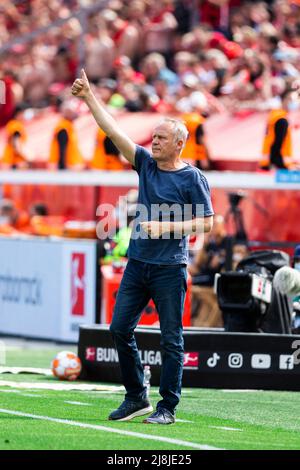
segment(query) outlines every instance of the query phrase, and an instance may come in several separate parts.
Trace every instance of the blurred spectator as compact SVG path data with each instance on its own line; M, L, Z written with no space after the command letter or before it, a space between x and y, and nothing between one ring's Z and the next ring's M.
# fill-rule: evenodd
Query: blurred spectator
M241 4L241 0L202 0L200 3L199 12L200 20L201 22L210 24L215 29L226 29L228 23L229 9L231 7L235 7Z
M198 78L193 74L187 74L183 77L182 84L178 89L177 96L177 101L175 106L177 111L184 113L195 112L204 113L208 111L208 103L204 93L200 90L200 86Z
M102 79L99 83L96 92L97 96L106 104L110 107L115 108L123 108L125 104L125 99L117 90L117 82L112 79Z
M1 167L5 169L12 169L27 168L28 164L24 149L24 143L26 142L27 136L23 122L21 119L21 110L16 107L13 118L7 123L6 128L6 143L2 157L0 160Z
M49 211L47 206L45 203L41 202L37 202L37 203L32 204L29 209L29 217L31 218L35 216L48 216Z
M122 92L122 93L126 101L125 102L125 109L131 112L139 112L143 111L144 107L144 103L143 99L144 95L139 87L133 84L129 83L128 83L123 87Z
M42 202L38 202L31 205L28 210L28 223L22 228L22 232L31 235L42 235L46 236L51 234L46 232L46 227L49 213L48 208L46 204Z
M236 268L240 261L245 258L249 255L249 252L248 247L246 241L245 242L239 241L238 240L234 243L233 247L232 262L232 270L236 270Z
M120 159L120 153L111 140L99 127L98 132L97 130L96 140L94 153L92 159L89 163L89 168L96 170L111 170L120 171L124 170L124 165Z
M269 170L272 166L283 169L292 169L295 165L293 158L293 153L291 135L291 130L289 125L288 116L289 111L292 110L297 109L299 105L297 93L293 90L287 89L281 96L282 105L281 108L270 111L268 118L266 132L263 144L262 155L260 162L260 168L262 169Z
M297 77L299 73L294 64L299 58L299 53L293 49L288 49L284 50L278 50L273 53L272 58L272 66L273 76L277 76L285 78L292 78L292 79Z
M187 127L189 135L186 145L183 150L181 156L183 160L189 161L196 165L199 169L207 170L211 169L211 159L207 143L205 138L204 127L205 117L208 108L208 104L205 96L201 91L197 91L198 79L193 75L186 75L183 80L183 84L181 96L176 105L176 109L183 112L182 116L181 116Z
M122 56L115 61L115 65L123 67L121 72L116 74L120 81L118 82L112 79L102 79L99 83L97 91L98 96L107 106L117 108L125 108L131 111L138 111L142 110L144 106L139 94L139 88L130 80L134 80L135 75L142 77L141 73L138 75L131 66L131 62L128 57ZM113 143L99 127L97 132L94 152L92 158L89 162L88 166L92 169L103 170L110 170L123 171L127 166L127 160L123 159L118 150ZM117 88L122 94L116 92Z
M207 90L216 96L220 96L222 88L224 84L229 65L229 61L228 60L224 53L217 49L210 49L201 57L196 68L196 73L199 78L200 82L203 86Z
M183 160L193 162L194 165L203 170L208 170L212 169L211 159L207 143L205 138L204 127L205 118L201 114L194 112L186 113L181 116L186 125L189 132L189 136L185 147L182 152L181 157Z
M90 31L86 38L86 59L85 68L91 82L97 84L99 80L110 76L111 73L116 52L113 40L108 33L105 22L103 19L96 16L90 20Z
M58 82L67 84L71 83L75 80L76 76L77 66L78 65L76 59L72 56L71 43L67 43L59 46L53 59L52 67L55 72L55 81Z
M186 51L180 51L175 54L174 59L174 69L178 77L180 78L181 82L182 82L185 76L189 75L194 73L194 69L197 62L197 57L196 55Z
M177 22L173 12L174 8L172 0L161 0L158 2L154 0L151 0L147 16L147 21L144 27L144 52L147 54L154 52L159 53L164 56L164 57L169 68L172 64L172 58L173 52L172 48L173 44L172 40L177 26Z
M0 107L0 127L6 125L8 121L12 119L15 112L15 107L22 102L23 98L23 89L21 85L17 82L17 78L13 72L9 70L5 70L5 67L2 67L2 72L0 66L0 79L3 84L3 89L1 89L1 94L3 97L1 96ZM2 59L5 60L5 54Z
M192 25L193 15L194 14L193 7L193 2L190 0L183 0L179 1L175 1L174 4L173 14L177 22L176 35L180 36L188 33ZM195 19L198 20L198 18Z
M270 56L275 52L279 45L280 33L273 24L269 23L265 23L260 26L259 30L257 46L258 50Z
M147 102L149 111L157 112L162 114L166 114L174 112L174 107L175 97L170 94L170 88L165 80L158 78L153 83L153 89L148 98Z
M63 103L60 110L61 117L54 131L50 149L49 164L49 168L54 169L80 169L84 168L85 164L84 160L79 148L76 130L73 123L78 116L77 102L70 100Z
M13 201L9 199L2 199L0 202L0 233L9 235L13 235L18 233L23 230L23 228L27 226L29 221L29 218L27 213L23 211L18 211Z
M169 86L175 86L179 84L179 79L175 73L167 67L165 59L161 54L157 53L152 53L147 55L142 62L142 66L141 68L142 72L145 77L147 83L153 84L155 80L160 79L165 80Z
M136 25L122 18L116 12L111 9L106 9L101 12L100 16L104 21L109 34L114 43L116 52L116 56L125 55L132 59L134 58L139 48L139 31Z
M50 61L41 60L29 51L23 58L24 62L19 74L19 80L24 92L24 104L28 107L32 107L39 108L47 105L48 92L50 84L54 81L55 75L55 71L52 67Z
M123 55L116 58L114 62L114 69L115 77L119 86L128 82L132 82L136 84L140 84L140 85L145 83L145 78L142 73L134 70L132 63L129 57Z
M130 0L129 2L125 2L124 9L124 16L135 29L137 36L135 54L130 57L130 58L135 66L138 66L139 59L143 56L144 52L143 48L144 44L144 28L147 21L147 11L146 13L147 6L147 2L143 0Z
M220 273L225 268L226 248L226 233L224 219L221 215L214 216L214 223L212 231L207 235L203 246L195 256L192 264L189 268L189 271L192 276L192 298L193 306L192 325L200 327L222 327L223 323L222 316L218 306L217 298L214 292L214 278L216 273Z

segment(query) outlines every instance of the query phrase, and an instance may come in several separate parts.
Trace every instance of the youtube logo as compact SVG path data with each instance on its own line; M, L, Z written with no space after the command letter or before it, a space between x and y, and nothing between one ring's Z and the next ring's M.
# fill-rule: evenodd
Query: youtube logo
M251 367L255 369L269 369L271 365L271 356L268 354L253 354L251 358Z

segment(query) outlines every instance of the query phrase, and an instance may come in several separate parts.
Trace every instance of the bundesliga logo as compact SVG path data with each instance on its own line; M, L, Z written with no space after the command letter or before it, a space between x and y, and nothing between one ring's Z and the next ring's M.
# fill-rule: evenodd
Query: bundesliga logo
M96 359L96 348L94 347L87 347L85 353L85 359L89 361L95 361Z
M197 369L199 365L199 353L197 352L188 352L184 353L184 362L183 367L186 368L193 369Z
M85 280L85 253L72 253L71 266L71 312L73 316L84 316L85 312L85 291L86 287Z

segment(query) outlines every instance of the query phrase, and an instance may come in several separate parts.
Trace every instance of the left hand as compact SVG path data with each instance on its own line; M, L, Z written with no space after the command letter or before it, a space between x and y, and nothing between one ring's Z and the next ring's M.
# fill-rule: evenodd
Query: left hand
M155 221L148 221L146 222L141 222L140 225L145 232L147 233L150 238L158 238L165 233L170 233L170 223Z

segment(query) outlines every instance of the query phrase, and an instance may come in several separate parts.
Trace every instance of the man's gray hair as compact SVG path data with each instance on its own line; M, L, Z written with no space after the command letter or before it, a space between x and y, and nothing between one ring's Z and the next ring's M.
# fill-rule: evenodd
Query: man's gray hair
M186 126L183 121L175 119L169 118L164 118L159 122L158 126L159 125L167 123L171 124L173 128L173 132L176 143L182 139L184 146L185 144L189 134Z

